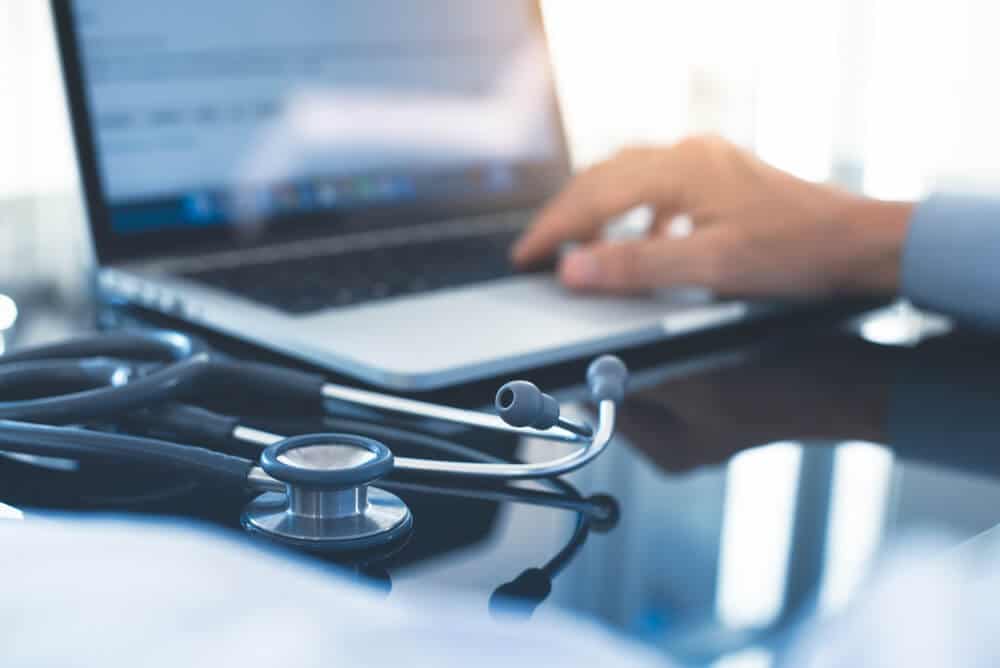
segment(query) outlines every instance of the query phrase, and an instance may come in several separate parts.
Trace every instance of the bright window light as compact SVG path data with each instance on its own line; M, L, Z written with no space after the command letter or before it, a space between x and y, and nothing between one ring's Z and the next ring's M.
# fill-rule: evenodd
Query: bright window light
M963 97L959 88L961 73L969 71L967 44L969 20L967 2L943 2L921 3L908 0L877 0L871 4L874 10L870 73L865 94L864 189L870 195L888 199L917 199L926 191L939 164L951 150L962 127Z
M830 516L825 557L825 565L819 595L819 609L825 613L837 611L848 601L876 555L885 529L887 512L890 500L894 456L885 447L863 442L849 442L839 446L835 454Z
M687 129L687 97L689 61L677 26L685 14L672 3L622 0L612 3L588 3L548 0L543 3L543 13L550 42L557 83L574 160L577 165L589 164L604 157L622 145L638 142L663 142L675 139Z
M789 552L801 458L801 445L787 442L747 451L734 458L728 465L720 553L720 562L716 603L717 614L724 625L736 628L763 626L775 620L780 613L784 599Z
M756 151L765 161L807 179L823 182L830 176L833 159L833 142L841 57L839 53L840 0L817 0L810 2L795 0L770 0L767 14L783 18L764 23L760 37L762 48L756 92Z
M0 197L18 193L27 188L25 169L18 164L24 159L26 153L24 89L28 65L23 42L18 34L23 30L25 13L21 2L0 2L0 148Z

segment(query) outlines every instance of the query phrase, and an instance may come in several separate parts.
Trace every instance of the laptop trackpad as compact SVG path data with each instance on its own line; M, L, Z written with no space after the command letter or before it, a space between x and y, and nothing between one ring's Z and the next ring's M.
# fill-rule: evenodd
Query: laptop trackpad
M537 363L556 350L565 353L584 346L592 348L595 343L606 342L609 347L663 334L666 327L664 318L673 313L697 311L712 303L705 291L678 291L643 297L612 297L571 294L547 276L525 276L493 283L379 303L300 318L304 336L316 341L327 341L335 353L400 374L422 374L520 359L526 364Z

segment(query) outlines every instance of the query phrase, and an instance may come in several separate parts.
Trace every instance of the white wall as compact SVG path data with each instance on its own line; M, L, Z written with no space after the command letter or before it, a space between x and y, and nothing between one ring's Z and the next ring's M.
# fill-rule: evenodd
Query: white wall
M33 193L64 192L76 186L76 173L69 129L64 106L64 99L47 2L40 0L1 0L0 5L0 101L0 145L4 149L0 154L0 196Z
M47 0L0 0L0 287L20 284L41 275L72 291L81 284L83 262L87 256L72 144Z

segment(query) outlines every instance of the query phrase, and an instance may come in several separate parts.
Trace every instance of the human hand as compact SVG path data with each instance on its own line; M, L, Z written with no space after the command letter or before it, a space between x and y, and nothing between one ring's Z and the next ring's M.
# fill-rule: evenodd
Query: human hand
M680 285L699 285L723 295L802 298L849 294L894 294L898 289L901 252L912 207L909 203L886 202L858 196L832 187L808 182L765 164L748 152L718 137L700 136L685 139L672 146L631 148L575 177L543 211L511 251L515 263L525 266L553 254L561 243L572 240L586 243L566 255L559 264L559 278L570 288L610 292L633 292ZM608 219L642 204L653 207L655 218L647 238L624 241L601 240L601 232ZM668 234L669 223L680 214L689 216L694 226L691 235L679 237Z

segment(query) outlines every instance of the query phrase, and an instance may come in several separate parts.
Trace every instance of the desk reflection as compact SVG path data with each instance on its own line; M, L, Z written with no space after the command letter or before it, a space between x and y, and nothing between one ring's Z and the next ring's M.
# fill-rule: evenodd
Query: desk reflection
M680 472L723 462L742 450L781 441L865 441L884 443L887 439L888 410L898 356L892 351L834 333L819 341L781 342L760 347L739 364L675 379L649 390L640 391L627 399L621 420L621 432L665 472Z

